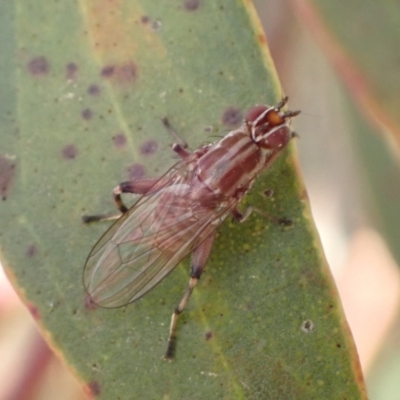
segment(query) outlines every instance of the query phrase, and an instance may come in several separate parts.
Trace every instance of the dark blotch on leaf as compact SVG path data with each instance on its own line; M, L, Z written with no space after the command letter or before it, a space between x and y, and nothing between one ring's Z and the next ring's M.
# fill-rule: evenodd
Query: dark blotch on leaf
M210 340L213 336L213 333L211 331L207 331L205 334L205 338L206 340Z
M111 80L116 83L123 85L128 83L132 83L136 80L137 76L137 68L136 64L132 62L127 62L129 63L118 65L110 65L103 67L100 74L104 78Z
M34 58L28 63L28 69L32 75L39 76L43 76L48 74L50 69L49 64L46 58L42 56Z
M101 388L99 382L95 381L91 381L87 386L87 389L88 393L91 397L95 397L99 396L101 392Z
M87 93L92 96L99 96L101 92L99 85L93 84L89 86L87 90Z
M122 133L118 133L112 137L113 142L115 146L115 147L120 148L124 147L127 142L127 139L124 133L120 132Z
M69 79L75 79L78 71L78 66L74 63L68 63L66 66L66 78Z
M266 198L271 198L273 196L274 192L272 189L265 189L263 193Z
M155 153L157 151L158 145L156 141L154 140L149 140L145 142L140 146L140 150L141 154L147 155L151 155Z
M5 201L10 191L15 174L15 164L11 162L6 158L0 155L0 193L1 199Z
M98 307L98 306L93 300L89 294L86 294L85 298L84 299L84 306L87 310L92 311L96 310Z
M128 169L129 177L129 179L133 180L134 179L139 179L144 177L145 175L145 169L143 165L139 163L134 163L136 164L132 164Z
M190 11L194 11L198 9L200 5L200 0L185 0L184 5L185 10Z
M132 63L131 63L124 65L120 66L117 70L117 78L122 82L131 82L135 80L137 72L136 65Z
M229 107L224 113L222 117L222 121L224 125L226 125L230 127L234 127L241 123L243 118L242 114L240 110L234 107Z
M63 158L71 160L71 159L75 159L78 153L78 151L75 145L71 144L64 146L62 150L62 154Z
M32 258L33 257L37 254L37 250L36 246L32 244L33 245L30 245L26 251L26 255L28 258Z
M27 303L27 307L29 311L35 320L40 320L40 313L37 307L31 303Z
M110 65L102 68L101 72L101 76L105 78L111 78L113 76L115 68L115 67Z
M92 119L93 115L93 113L91 109L87 108L88 109L84 109L81 113L81 115L84 120L88 120Z
M148 16L145 15L141 17L141 23L145 24L149 23L150 19Z

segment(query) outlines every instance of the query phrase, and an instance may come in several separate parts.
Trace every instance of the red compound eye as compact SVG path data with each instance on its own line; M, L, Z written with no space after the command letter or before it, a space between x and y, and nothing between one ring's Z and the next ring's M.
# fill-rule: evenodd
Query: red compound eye
M258 105L253 107L248 110L245 116L245 120L251 123L253 123L269 108L271 107L263 105L262 105Z
M259 127L267 123L270 126L276 126L284 123L285 119L282 115L280 115L279 111L273 107L263 105L259 105L252 108L247 112L246 116L246 120L256 127Z

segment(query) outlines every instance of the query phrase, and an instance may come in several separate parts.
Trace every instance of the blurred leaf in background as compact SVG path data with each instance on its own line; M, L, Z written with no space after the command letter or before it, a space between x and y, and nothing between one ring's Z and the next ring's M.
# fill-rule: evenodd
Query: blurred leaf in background
M398 397L400 390L397 372L400 366L400 354L398 350L400 281L398 268L400 259L398 234L400 219L398 205L400 201L399 136L399 98L400 86L398 70L400 7L396 2L354 1L350 3L294 0L290 2L260 1L256 3L266 31L272 53L285 91L303 107L302 119L295 125L301 137L299 141L299 155L310 197L313 212L329 263L336 278L347 317L356 342L363 368L366 374L369 397L375 400L390 400Z

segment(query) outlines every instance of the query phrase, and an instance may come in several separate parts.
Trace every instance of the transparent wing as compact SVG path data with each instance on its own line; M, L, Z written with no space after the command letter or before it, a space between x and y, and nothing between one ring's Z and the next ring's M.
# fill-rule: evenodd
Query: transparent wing
M84 272L84 286L94 302L100 306L110 308L123 306L140 298L157 284L186 256L215 230L236 205L236 200L227 201L217 209L207 208L190 199L191 181L193 174L187 167L188 163L186 160L179 163L158 181L149 193L141 197L134 206L111 226L91 251L86 262Z

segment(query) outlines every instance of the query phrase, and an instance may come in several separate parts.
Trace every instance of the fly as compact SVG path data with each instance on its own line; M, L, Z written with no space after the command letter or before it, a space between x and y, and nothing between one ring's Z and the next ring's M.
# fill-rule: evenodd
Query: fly
M181 159L172 168L159 178L138 179L121 183L113 191L116 206L122 214L93 247L85 263L83 278L85 288L92 301L101 307L110 308L120 307L138 300L159 283L188 255L192 254L189 285L172 315L167 348L164 358L172 360L175 352L178 316L184 309L198 280L201 276L211 251L218 226L231 214L239 222L244 221L252 211L251 206L243 213L236 207L261 172L268 168L295 135L290 128L290 118L298 115L301 111L281 111L289 98L285 97L277 106L260 105L250 108L242 125L215 143L203 146L192 152L188 151L185 144L174 144L172 148ZM128 210L121 198L122 192L140 195L135 204ZM100 216L85 216L84 222L106 219ZM164 124L172 130L165 118Z

